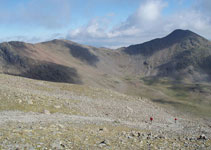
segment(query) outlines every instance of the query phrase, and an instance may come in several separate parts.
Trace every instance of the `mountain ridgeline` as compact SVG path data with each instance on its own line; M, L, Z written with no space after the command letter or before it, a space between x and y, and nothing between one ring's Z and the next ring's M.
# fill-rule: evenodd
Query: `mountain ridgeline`
M166 77L175 80L183 81L187 80L193 82L197 81L198 82L211 81L211 42L197 34L187 30L176 30L163 38L158 38L142 44L132 45L128 47L115 50L112 50L104 48L97 48L80 44L65 40L56 40L34 44L19 42L5 42L0 44L0 71L3 73L26 77L34 79L58 82L65 82L79 84L83 84L107 87L117 86L121 87L127 84L122 78L126 76L134 77L136 76L143 77L161 78ZM118 82L118 86L114 84Z
M130 58L137 58L144 60L142 64L138 64L141 66L145 65L150 73L149 72L148 76L159 77L159 78L166 77L177 80L181 80L186 79L192 81L210 81L210 75L211 68L209 67L211 64L210 58L211 54L211 42L204 38L188 30L176 30L167 36L163 38L155 39L151 41L143 43L144 44L133 45L123 49L123 52L127 54Z

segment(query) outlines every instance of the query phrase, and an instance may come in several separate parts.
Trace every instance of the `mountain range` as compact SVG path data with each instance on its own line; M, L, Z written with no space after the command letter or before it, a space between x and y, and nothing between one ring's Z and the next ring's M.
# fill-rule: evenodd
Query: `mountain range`
M165 37L156 39L140 44L133 45L113 50L105 48L98 48L80 44L66 40L59 40L57 39L50 41L34 44L15 41L0 43L0 73L24 77L41 80L79 84L111 89L125 93L135 95L143 95L148 97L154 101L166 104L166 103L177 106L177 103L171 103L179 100L189 98L193 96L193 94L189 92L198 91L195 93L199 93L203 94L203 104L211 106L209 90L211 90L198 85L211 85L211 42L203 37L191 31L177 29ZM168 93L162 90L164 86L170 88L174 92L179 89L185 89L188 93L185 97L177 96L175 97ZM159 87L154 86L159 83ZM148 92L154 94L147 94Z
M85 83L89 80L98 85L101 84L96 79L106 75L118 78L120 76L136 76L138 75L142 77L168 77L177 80L182 80L186 79L190 81L195 81L199 82L206 81L210 81L211 71L209 66L211 63L211 42L204 38L188 30L176 30L163 38L155 39L151 41L114 50L103 48L99 48L83 45L65 40L54 40L36 44L32 44L14 41L10 42L5 42L0 44L0 62L1 60L0 71L3 73L23 76L35 79L74 83Z

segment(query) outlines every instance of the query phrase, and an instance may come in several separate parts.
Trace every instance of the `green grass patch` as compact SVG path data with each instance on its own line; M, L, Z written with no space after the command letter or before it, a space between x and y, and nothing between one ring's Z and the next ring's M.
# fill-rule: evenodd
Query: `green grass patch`
M150 78L142 78L141 80L145 85L151 89L153 89L150 91L155 93L150 93L152 94L147 93L146 97L149 96L153 101L166 106L170 105L174 107L178 110L184 112L188 112L188 113L196 115L201 116L211 117L211 101L209 96L211 93L211 85L197 84L182 83L179 81L173 81L166 78L161 79L157 78L152 78L148 77ZM156 97L157 98L150 96L153 95L160 92L164 94L157 94Z

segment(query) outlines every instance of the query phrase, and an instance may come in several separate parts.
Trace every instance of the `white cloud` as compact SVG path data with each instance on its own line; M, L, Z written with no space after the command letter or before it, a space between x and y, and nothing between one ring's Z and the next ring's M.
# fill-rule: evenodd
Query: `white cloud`
M92 19L87 25L77 28L71 31L70 32L67 36L67 38L75 39L79 40L88 39L86 40L95 39L107 38L108 36L107 30L108 28L108 17L104 17L100 18L97 17L97 18Z
M105 17L94 19L90 21L88 25L73 30L68 34L67 38L79 42L92 45L100 46L104 46L115 47L120 45L125 46L132 44L140 43L155 38L164 36L176 29L188 29L193 31L204 36L209 39L211 39L211 18L210 14L211 10L211 0L198 0L195 6L181 10L172 14L166 15L163 14L163 10L168 6L167 2L163 0L146 0L140 4L140 7L123 22L111 28L112 29L108 28L110 18L106 18L107 20L105 23ZM182 5L183 1L178 1L179 4Z
M147 1L141 5L135 14L139 20L140 19L142 21L154 21L158 19L161 15L161 12L163 8L167 6L167 3L165 3L159 0L155 1L156 0L149 0Z
M188 29L193 31L209 39L211 39L211 26L210 17L206 15L202 12L196 9L192 9L184 11L183 11L179 13L172 15L171 16L171 17L166 18L165 22L163 23L164 25L164 31L166 28L166 32L169 32L175 29L179 28L184 29Z
M155 38L164 36L174 30L179 28L184 29L189 29L211 40L211 0L195 0L195 3L190 8L180 9L176 12L169 14L163 14L164 10L169 7L171 3L167 3L167 0L141 0L140 6L129 16L124 21L114 25L112 23L112 19L115 18L115 14L111 13L105 16L93 18L86 24L72 30L66 35L61 34L36 38L23 36L5 37L6 40L20 40L32 42L54 38L60 38L64 37L74 41L86 44L98 46L107 46L111 47L124 46L144 42ZM71 0L31 0L24 3L20 2L14 11L7 10L8 6L4 6L6 0L1 0L0 11L0 23L6 25L25 25L32 28L37 26L49 29L53 29L54 32L58 32L57 30L69 24L71 17ZM181 6L189 0L173 0ZM89 2L92 4L99 0L93 0ZM120 0L116 0L117 4L121 2Z
M101 43L96 45L106 46L110 45L110 47L115 47L118 45L126 46L131 44L132 43L136 44L135 43L143 41L145 39L149 40L150 38L145 37L146 35L144 32L151 26L156 26L158 25L153 23L160 19L163 8L167 6L167 3L160 0L147 0L149 1L144 1L140 6L136 12L127 18L125 22L123 22L109 30L109 23L112 19L108 17L96 18L92 20L85 26L74 29L76 30L71 30L69 34L67 36L68 39L74 40L78 42L83 42L88 44L99 43Z

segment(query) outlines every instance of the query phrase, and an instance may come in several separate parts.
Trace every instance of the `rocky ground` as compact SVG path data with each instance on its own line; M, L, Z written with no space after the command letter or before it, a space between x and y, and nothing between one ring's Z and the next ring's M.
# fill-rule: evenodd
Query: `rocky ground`
M211 140L206 135L206 133L200 137L199 134L183 134L172 131L167 131L164 129L154 130L156 125L147 123L148 129L139 124L133 125L121 121L117 122L117 121L104 118L75 116L60 114L41 114L37 113L9 112L1 112L0 143L0 149L63 149L137 149L211 149Z
M182 115L173 110L161 108L147 99L142 97L135 97L129 96L108 90L89 87L85 86L39 81L5 75L0 75L0 149L62 149L211 149L211 127L210 120L205 120L202 118L194 118L187 115ZM149 120L150 116L154 118L152 124ZM178 118L177 122L173 121L175 117Z

